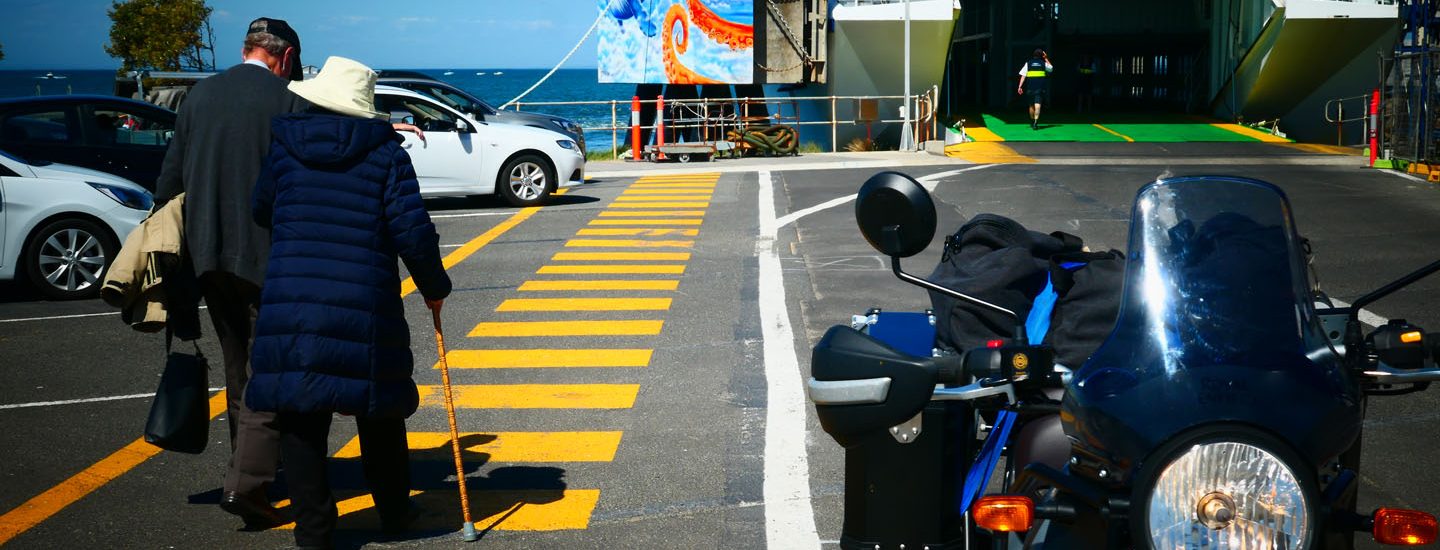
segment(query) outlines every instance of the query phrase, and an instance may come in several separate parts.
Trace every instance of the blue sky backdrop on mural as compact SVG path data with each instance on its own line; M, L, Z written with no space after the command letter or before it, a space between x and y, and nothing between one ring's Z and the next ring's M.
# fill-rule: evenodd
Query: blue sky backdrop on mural
M599 82L623 83L705 83L712 82L746 84L753 82L753 0L598 0L596 5L609 6L597 27L598 43Z
M429 0L422 2L363 0L209 0L215 33L217 63L222 67L238 62L240 45L248 21L263 15L287 20L301 35L305 63L319 65L328 54L352 57L375 67L438 68L548 68L559 61L592 24L598 13L596 0ZM113 69L120 64L104 52L110 22L106 14L111 0L0 0L0 40L5 53L0 69ZM596 39L593 35L567 64L566 68L596 68Z

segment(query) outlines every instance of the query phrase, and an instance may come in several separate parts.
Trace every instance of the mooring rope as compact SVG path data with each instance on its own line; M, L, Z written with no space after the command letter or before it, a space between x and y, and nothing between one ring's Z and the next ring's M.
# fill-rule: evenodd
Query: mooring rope
M610 6L616 0L610 0L605 7L601 9L599 15L579 41L572 48L555 66L533 85L513 99L500 106L502 110L514 104L540 86L573 56L593 32L600 22L607 16Z

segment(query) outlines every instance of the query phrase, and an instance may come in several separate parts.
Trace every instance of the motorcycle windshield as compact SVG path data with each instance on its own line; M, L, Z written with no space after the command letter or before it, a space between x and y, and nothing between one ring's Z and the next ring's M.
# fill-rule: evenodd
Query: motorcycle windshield
M1187 370L1212 366L1277 368L1281 365L1300 366L1311 351L1328 347L1310 304L1304 257L1285 195L1271 184L1248 179L1207 177L1160 180L1139 190L1133 210L1124 296L1116 328L1105 347L1120 345L1131 351L1123 365L1107 361L1103 368L1131 368L1135 383L1151 377L1173 377Z

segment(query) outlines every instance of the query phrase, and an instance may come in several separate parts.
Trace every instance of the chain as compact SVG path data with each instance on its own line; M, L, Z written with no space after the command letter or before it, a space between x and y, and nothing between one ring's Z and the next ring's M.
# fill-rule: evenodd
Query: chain
M782 33L802 59L802 63L796 66L813 64L813 59L797 40L793 31L789 26L787 21L780 12L775 0L766 0L768 11L773 18L778 21ZM794 66L790 69L783 69L784 70L793 70Z
M761 69L770 72L788 72L808 65L808 61L801 61L789 67L779 68L774 68L768 67L762 64L757 64Z

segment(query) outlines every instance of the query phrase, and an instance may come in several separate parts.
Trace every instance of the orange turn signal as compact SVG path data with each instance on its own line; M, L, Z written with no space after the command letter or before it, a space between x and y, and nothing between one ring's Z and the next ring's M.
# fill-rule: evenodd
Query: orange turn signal
M1008 495L993 495L983 497L976 501L973 507L973 516L977 526L994 532L1017 532L1028 531L1031 527L1034 520L1034 503L1029 497Z
M1374 512L1372 533L1375 541L1382 544L1411 546L1426 545L1435 542L1440 531L1436 517L1428 513L1414 510L1386 508L1380 508Z
M1420 342L1423 338L1423 333L1420 331L1411 331L1400 334L1400 339L1402 343L1411 343Z

